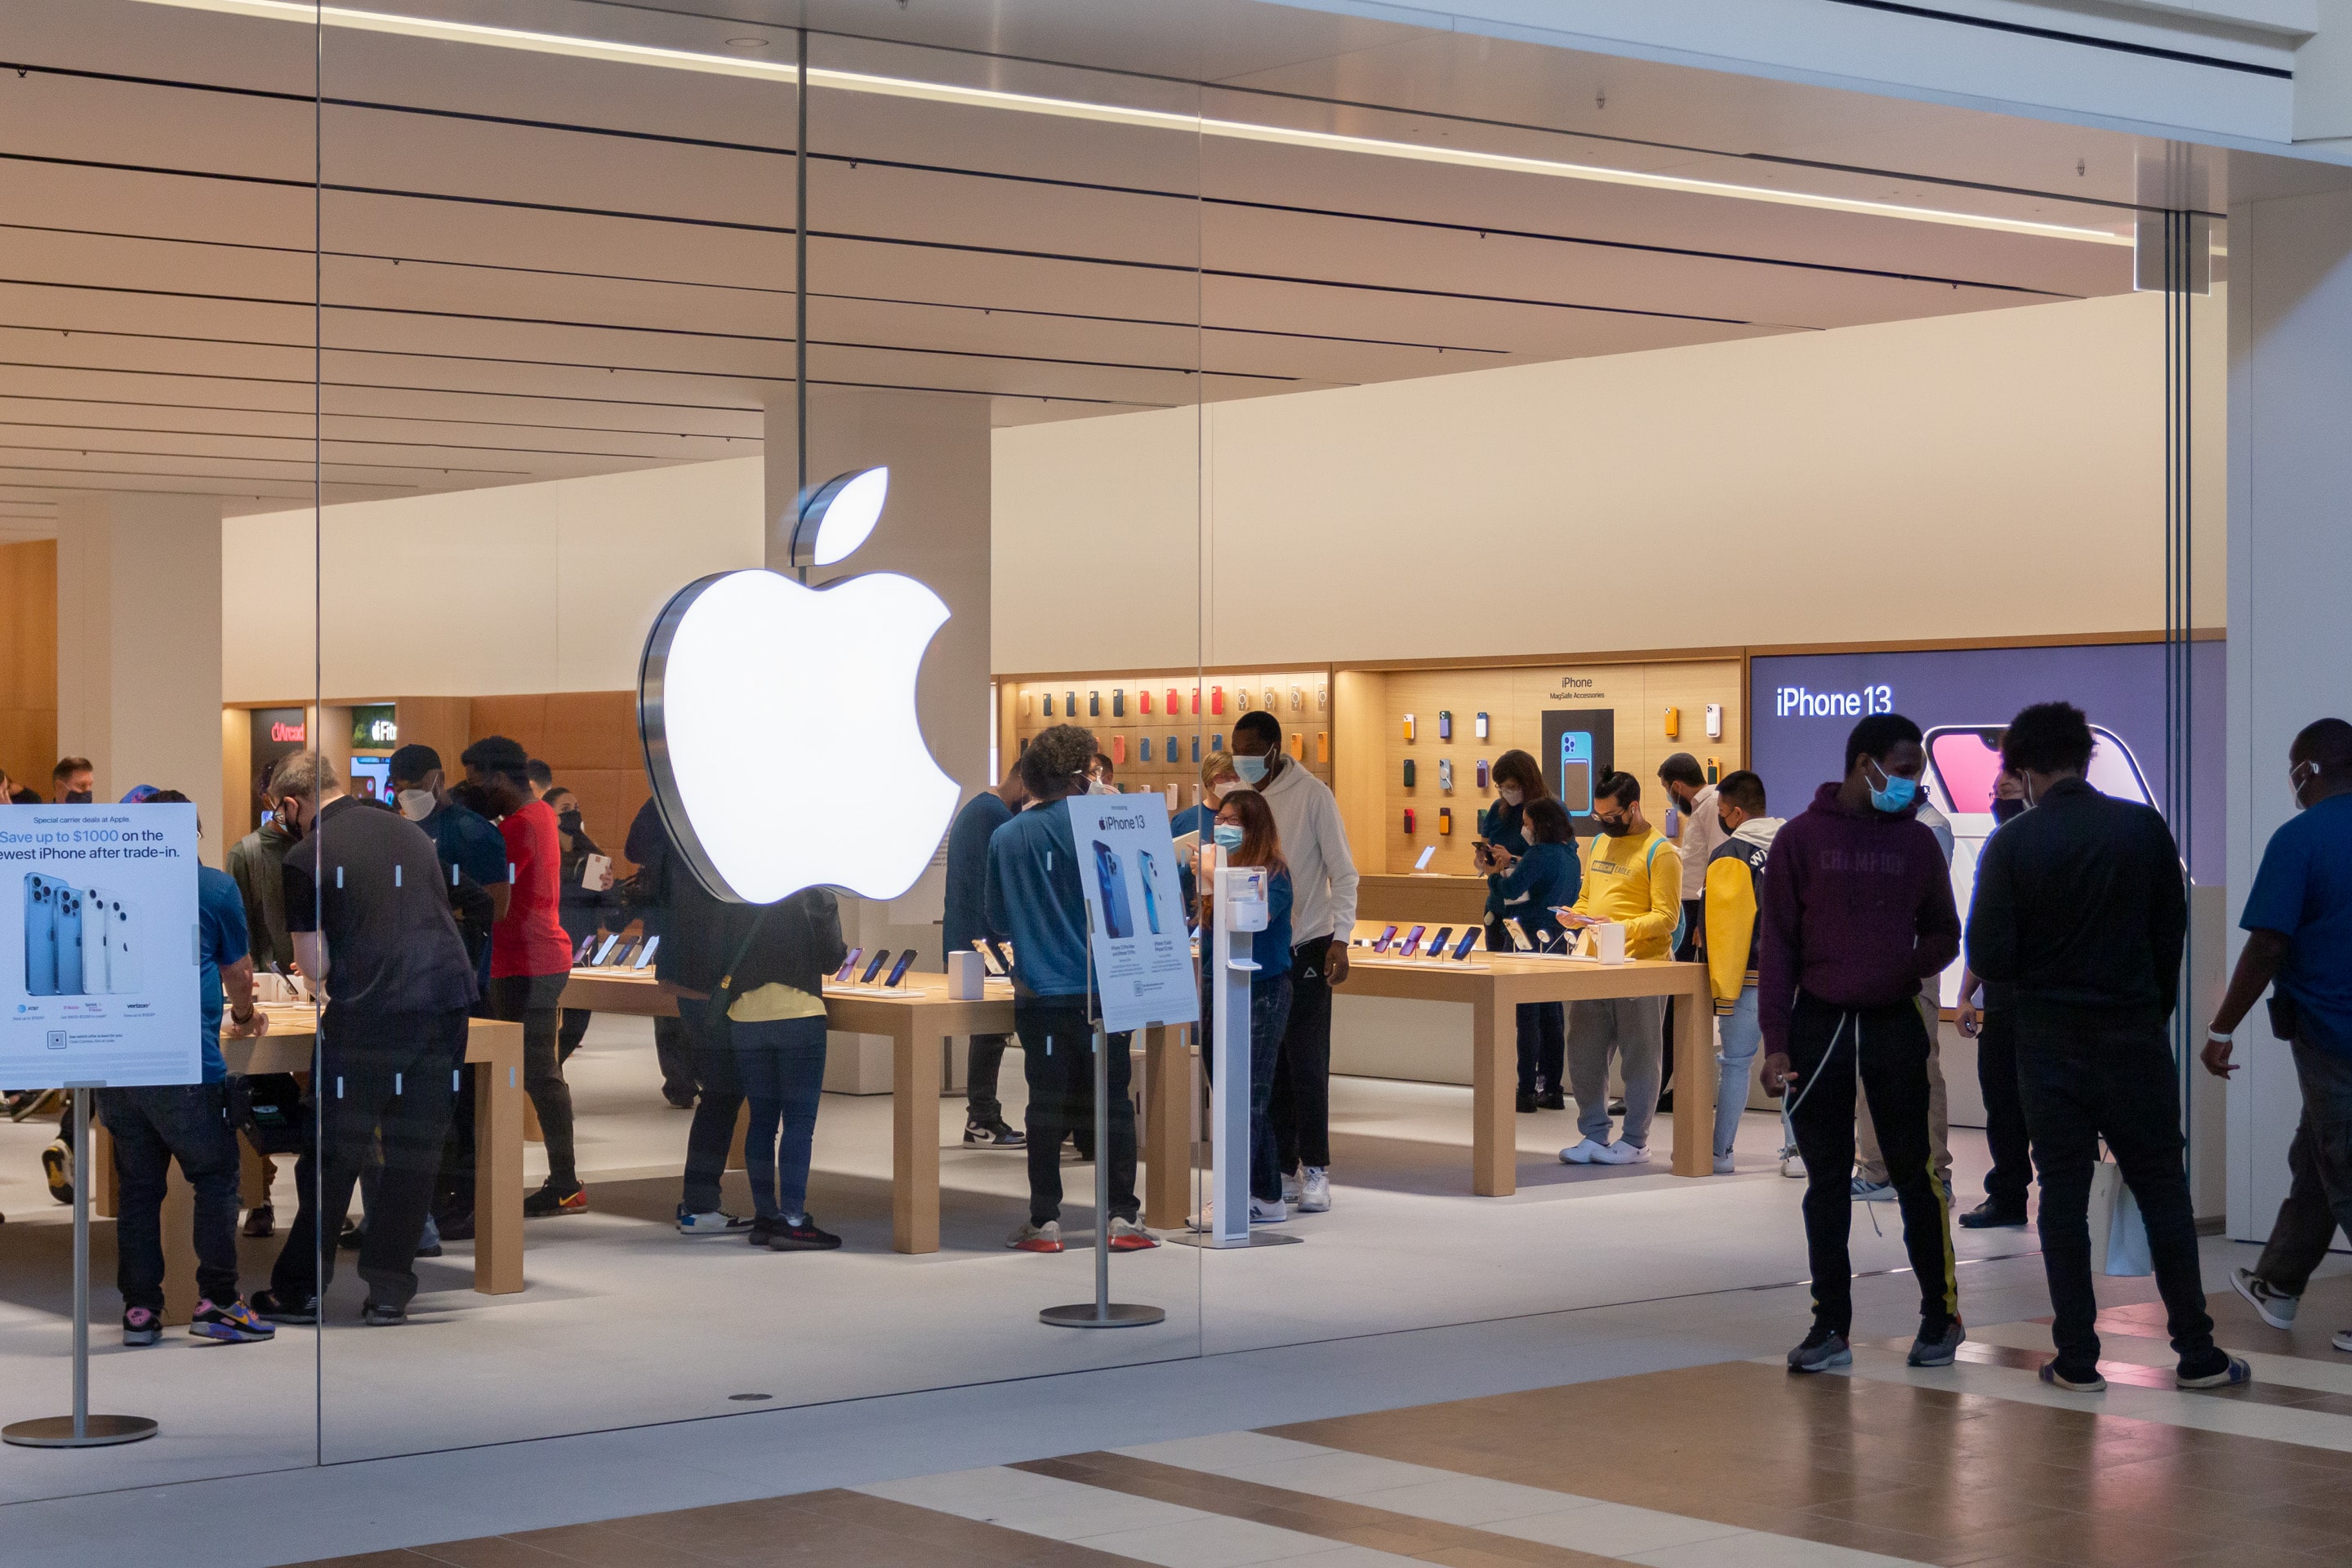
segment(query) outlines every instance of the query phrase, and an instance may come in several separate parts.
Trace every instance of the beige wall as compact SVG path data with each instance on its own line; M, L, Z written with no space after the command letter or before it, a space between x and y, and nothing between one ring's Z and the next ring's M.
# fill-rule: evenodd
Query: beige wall
M2162 324L2158 296L2135 295L1234 402L1191 408L1001 430L996 436L994 667L1010 672L1136 665L1502 656L1832 641L2021 636L2149 629L2162 626ZM2219 297L2198 305L2200 395L2200 625L2221 622L2225 318ZM1206 558L1211 595L1194 636L1196 562ZM1209 527L1202 541L1194 486L1205 475Z
M334 507L325 512L322 595L327 627L316 684L330 696L495 694L635 689L637 659L653 617L674 590L707 573L761 563L763 475L758 457L592 478ZM225 525L224 689L228 701L298 700L313 693L311 599L313 514L306 510L230 519Z

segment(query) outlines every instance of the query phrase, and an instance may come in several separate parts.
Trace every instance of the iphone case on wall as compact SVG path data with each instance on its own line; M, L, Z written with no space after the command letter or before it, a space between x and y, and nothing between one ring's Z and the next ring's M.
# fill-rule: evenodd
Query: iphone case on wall
M1127 743L1125 735L1114 735L1111 739L1111 754L1114 764L1124 764L1127 760Z
M1450 759L1441 759L1438 767L1438 777L1439 786L1442 791L1451 792L1454 787L1453 765Z
M1210 688L1211 710L1212 715L1222 715L1224 710L1224 689L1220 684Z
M1439 811L1439 820L1438 830L1441 836L1450 836L1453 828L1453 818L1450 807L1441 807Z
M1264 707L1270 712L1277 708L1277 695L1275 688L1269 687L1264 690Z
M1028 717L1032 712L1032 699L1031 694L1024 690L1020 694L1020 707L1019 710L1022 717Z
M1414 759L1407 758L1402 762L1402 785L1408 789L1416 787L1416 764Z
M1403 809L1403 830L1405 834L1410 835L1413 833L1415 828L1415 815L1413 809L1409 807Z
M1139 761L1148 763L1153 761L1153 742L1148 734L1139 738Z
M1209 748L1212 753L1218 753L1223 752L1224 748L1223 733L1213 733L1209 738Z
M1328 731L1318 731L1316 737L1317 763L1328 763L1329 760L1329 737Z
M1043 716L1048 718L1055 717L1054 699L1049 692L1043 694L1042 700Z
M1328 686L1318 686L1318 711L1328 710Z
M1123 689L1113 689L1112 697L1112 717L1121 717L1125 716L1125 694Z
M1088 696L1088 717L1099 717L1101 712L1100 702L1100 694L1098 690L1090 690Z
M1167 762L1171 764L1179 763L1182 758L1182 742L1181 731L1170 733L1164 754Z
M1483 790L1490 787L1490 768L1487 759L1481 758L1477 760L1475 766L1475 784L1478 788Z
M1407 713L1402 716L1402 732L1403 741L1412 742L1415 737L1415 718L1412 713Z
M1303 762L1305 757L1304 743L1304 736L1294 732L1286 737L1289 753L1293 758Z
M1197 764L1202 761L1201 747L1201 737L1195 733L1191 740L1191 760L1192 763Z
M1171 716L1177 715L1181 711L1178 689L1167 689L1165 711Z
M1153 711L1151 695L1148 689L1139 689L1138 697L1139 714L1148 715Z
M1245 687L1236 688L1236 707L1238 711L1248 711L1251 707L1251 697L1249 689Z
M1450 740L1452 736L1452 715L1450 710L1440 710L1438 717L1438 737L1442 740Z
M1066 690L1066 695L1065 717L1074 719L1078 715L1078 706L1075 690Z
M1484 740L1489 738L1490 723L1489 715L1482 710L1475 715L1475 738Z
M1191 712L1194 715L1199 715L1202 710L1202 690L1197 685L1192 689L1191 696Z
M1304 697L1303 689L1297 686L1291 686L1289 689L1291 711L1299 712L1304 710Z

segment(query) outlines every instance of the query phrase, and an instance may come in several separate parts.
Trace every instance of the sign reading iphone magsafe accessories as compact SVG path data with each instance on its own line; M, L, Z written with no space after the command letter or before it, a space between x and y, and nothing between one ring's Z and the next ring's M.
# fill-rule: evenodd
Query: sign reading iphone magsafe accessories
M1095 978L1104 1027L1114 1033L1150 1025L1198 1022L1199 1010L1190 942L1168 817L1158 794L1070 796L1066 802L1088 913Z
M877 900L902 895L930 862L959 800L959 787L936 764L922 736L916 703L918 674L929 641L950 615L927 585L896 573L856 575L814 589L765 568L715 574L681 589L657 617L641 661L639 720L657 808L680 855L712 895L734 902L766 905L808 887L829 886ZM844 560L873 530L887 496L887 468L844 474L802 500L792 537L793 564L824 566Z
M202 1076L197 906L198 827L194 805L142 804L0 806L0 1081L13 1089L99 1083L116 1087L196 1083Z

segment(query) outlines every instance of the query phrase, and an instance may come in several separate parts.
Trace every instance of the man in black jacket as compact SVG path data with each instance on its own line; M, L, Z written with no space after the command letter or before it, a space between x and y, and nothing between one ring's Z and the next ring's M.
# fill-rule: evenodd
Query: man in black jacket
M2103 1137L2140 1210L2184 1389L2245 1382L2248 1365L2215 1346L2201 1282L2195 1221L2184 1165L2177 1079L2165 1022L2176 1005L2188 908L2179 850L2161 816L2151 807L2103 795L2085 781L2095 742L2083 712L2064 702L2029 706L2003 737L2003 764L2021 776L2032 808L1995 832L1979 858L1967 941L1970 969L2013 1000L2019 1082L2042 1192L2039 1227L2053 1307L2056 1359L2041 1369L2043 1382L2075 1392L2101 1391L2087 1215L2092 1177Z

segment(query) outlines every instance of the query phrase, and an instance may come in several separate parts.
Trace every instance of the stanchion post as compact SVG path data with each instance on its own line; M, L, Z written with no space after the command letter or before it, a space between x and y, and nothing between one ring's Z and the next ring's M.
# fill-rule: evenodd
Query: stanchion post
M1091 1037L1094 1053L1095 1290L1092 1302L1052 1307L1040 1310L1039 1321L1049 1326L1078 1328L1107 1328L1152 1325L1165 1321L1165 1311L1156 1306L1113 1302L1109 1300L1110 1164L1112 1155L1108 1033L1098 1015L1094 1020ZM1091 992L1092 961L1089 952L1089 976Z
M72 1415L28 1419L0 1428L0 1441L16 1446L37 1447L83 1447L121 1445L154 1436L158 1423L147 1417L90 1414L89 1407L89 1228L90 1158L89 1091L96 1084L71 1083L74 1149Z

